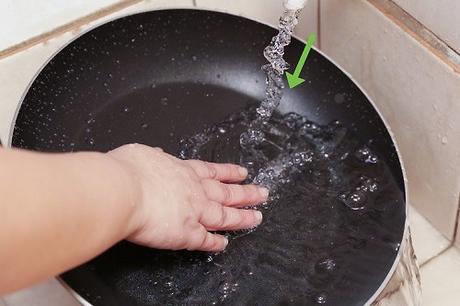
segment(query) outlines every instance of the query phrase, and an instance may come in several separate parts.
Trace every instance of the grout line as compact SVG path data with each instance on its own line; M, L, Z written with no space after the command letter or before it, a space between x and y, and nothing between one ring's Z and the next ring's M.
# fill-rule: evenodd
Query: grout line
M197 0L193 0L193 6L196 7L197 5Z
M318 43L318 47L321 51L322 43L321 45L322 40L321 31L321 1L319 0L317 0L317 33Z
M453 238L450 242L448 246L435 255L430 258L426 261L424 263L420 264L420 268L422 268L429 263L435 259L436 259L441 256L445 253L452 248L455 248L456 241L458 233L459 226L460 208L460 193L459 195L459 204L457 208L455 225L454 227L454 231Z
M455 72L460 74L460 54L429 29L400 7L392 0L366 0L388 18L399 26L400 28L411 36L451 68Z
M65 33L79 28L91 22L108 15L116 12L132 5L142 2L142 0L121 0L121 1L101 9L63 25L59 26L52 30L28 39L22 42L12 46L0 51L0 59L4 58L17 53L38 44L61 35Z
M448 251L453 247L453 244L451 243L444 249L432 257L430 258L419 266L420 269L431 262L444 254Z
M459 195L459 199L457 208L455 224L454 228L453 241L454 245L456 241L458 237L457 238L459 228L459 224L460 210L460 193Z

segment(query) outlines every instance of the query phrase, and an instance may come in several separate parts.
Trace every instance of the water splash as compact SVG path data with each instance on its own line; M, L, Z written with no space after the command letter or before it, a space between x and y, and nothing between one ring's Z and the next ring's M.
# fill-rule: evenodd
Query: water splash
M209 291L208 286L215 286L216 293L211 297L216 304L231 305L250 300L253 293L247 286L261 290L266 287L273 288L269 300L264 300L264 305L276 305L288 300L290 304L313 305L339 305L350 288L338 293L336 287L352 275L359 274L359 278L380 273L389 267L385 261L376 260L382 254L396 254L401 240L400 232L392 230L403 223L394 217L399 215L402 198L385 163L374 152L371 144L364 144L357 139L350 130L337 120L323 126L295 113L282 114L275 112L259 130L264 136L264 141L252 150L240 146L241 131L247 131L258 115L254 106L229 116L226 120L181 141L179 154L180 158L225 162L239 162L249 169L248 181L268 187L271 192L269 200L257 208L264 210L264 223L254 231L225 232L232 246L223 253L209 255L190 269L198 271L210 281L199 285L192 283L197 292ZM364 273L347 259L354 258L356 262L367 261L374 263ZM359 287L368 284L349 282L350 286ZM375 156L375 162L366 162L369 156ZM239 282L238 288L231 286ZM179 267L182 259L177 258Z

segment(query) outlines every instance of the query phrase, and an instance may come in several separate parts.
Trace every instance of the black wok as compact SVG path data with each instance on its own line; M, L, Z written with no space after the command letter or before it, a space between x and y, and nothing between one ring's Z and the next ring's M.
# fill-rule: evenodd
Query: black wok
M132 15L109 22L82 35L57 53L35 78L20 106L11 139L12 146L41 151L60 152L87 150L106 151L123 144L135 142L162 147L173 154L177 152L179 139L221 121L229 114L259 102L264 96L265 78L259 67L266 62L261 52L277 30L244 18L215 12L187 10L165 10ZM337 265L337 278L331 279L317 275L322 268L313 261L319 249L307 248L304 257L313 259L301 268L312 287L296 289L299 294L284 296L284 285L294 289L295 283L276 284L270 281L270 274L262 275L254 282L242 279L241 288L226 300L213 300L211 289L206 292L203 283L219 282L218 269L205 275L192 273L196 263L205 260L205 255L150 250L122 242L94 260L64 274L61 279L79 296L93 305L133 305L176 304L201 305L215 303L229 305L313 305L323 303L327 305L361 305L371 302L396 263L405 228L404 180L397 153L390 135L378 114L366 96L348 76L317 51L312 50L302 75L307 81L295 90L286 90L279 113L295 112L321 124L339 120L352 131L357 140L368 145L384 163L391 192L375 200L389 209L369 211L353 221L344 218L338 227L322 229L346 237L351 222L364 233L354 247L343 254ZM157 298L166 294L155 285L155 272L167 271L182 284L180 296ZM288 62L294 65L304 45L294 38L285 55ZM380 221L380 228L368 228L366 221L373 218ZM245 264L228 253L228 266ZM248 249L258 235L242 237ZM180 265L174 260L175 256L189 258L189 267L182 261ZM265 250L252 249L249 256L261 256ZM234 250L245 247L235 243ZM305 222L313 217L305 214Z

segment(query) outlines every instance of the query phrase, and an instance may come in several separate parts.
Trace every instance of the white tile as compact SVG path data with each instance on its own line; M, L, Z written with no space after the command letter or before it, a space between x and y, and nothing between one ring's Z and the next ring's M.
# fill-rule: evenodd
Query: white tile
M6 306L6 305L3 300L4 299L0 298L0 306Z
M60 283L54 279L44 282L30 288L24 289L15 293L3 297L3 298L8 306L78 306L80 305Z
M87 24L80 28L78 32L69 32L23 51L0 60L0 139L3 144L7 143L13 118L21 98L28 85L42 65L59 49L77 36L81 32L112 19L121 16L149 10L168 8L185 8L194 6L192 0L179 0L171 1L162 0L158 1L146 1L129 7Z
M431 0L392 0L396 3L439 37L458 52L460 52L460 1L456 0L439 0L435 1Z
M455 73L451 68L366 1L344 0L330 0L321 2L321 31L322 49L354 77L369 94L393 133L407 173L409 202L449 239L453 238L460 188L460 176L457 171L460 167L460 139L458 132L460 128L458 117L460 110L460 75Z
M249 1L245 0L234 0L230 1L226 0L196 0L197 7L200 8L226 12L233 14L242 16L266 23L275 27L277 26L279 18L283 11L283 0L253 0ZM299 19L299 23L295 31L296 35L305 40L311 32L317 32L317 0L309 0L306 6L303 10Z
M87 15L119 1L117 0L99 0L95 1L79 0L53 0L41 1L19 0L2 0L0 3L0 27L3 33L0 37L0 51L28 39L52 30L55 28Z
M450 241L445 237L428 222L417 210L410 206L409 219L411 230L413 243L418 262L421 266L423 264L443 251L451 245Z
M423 305L430 306L434 305L451 306L456 306L460 305L460 252L455 248L450 248L447 252L436 258L421 268L421 273L423 288Z

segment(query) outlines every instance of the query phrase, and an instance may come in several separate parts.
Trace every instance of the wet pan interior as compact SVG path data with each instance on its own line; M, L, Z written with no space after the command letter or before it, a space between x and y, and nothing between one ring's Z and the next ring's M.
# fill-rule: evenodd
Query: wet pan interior
M123 144L135 142L161 147L173 154L177 153L180 139L223 120L230 114L257 103L264 97L265 79L260 67L265 61L262 51L276 31L268 26L243 18L215 12L187 10L166 10L143 13L122 18L101 26L81 36L58 53L37 76L27 94L19 111L12 139L12 146L41 151L60 152L87 150L106 151ZM373 199L372 209L353 215L337 205L333 213L315 216L319 209L307 210L303 217L306 225L314 217L318 221L309 228L311 237L322 237L322 242L310 240L299 254L280 251L280 261L264 255L266 249L277 244L276 235L262 230L236 240L217 262L206 266L207 254L150 250L122 242L94 260L63 275L64 281L80 295L94 305L202 305L215 303L225 305L285 305L292 304L361 305L368 301L380 286L394 263L404 231L405 209L402 171L392 140L377 113L359 88L339 69L320 54L312 50L303 73L306 83L294 90L286 90L279 113L296 112L321 125L339 119L353 134L356 139L377 153L383 165L377 170L385 173L386 194ZM286 53L286 60L294 65L304 45L295 38ZM232 279L239 279L238 288L226 289L224 271L237 272ZM243 276L246 261L250 261L258 272L252 277ZM314 205L330 205L330 198L317 195ZM171 276L178 291L170 290L166 276ZM272 244L261 244L264 235L273 235ZM282 283L273 278L271 272L284 274ZM292 233L301 230L304 224L292 224ZM289 222L289 213L281 211L279 216ZM328 260L335 256L332 274ZM340 240L349 245L341 250ZM323 243L332 236L329 246Z

